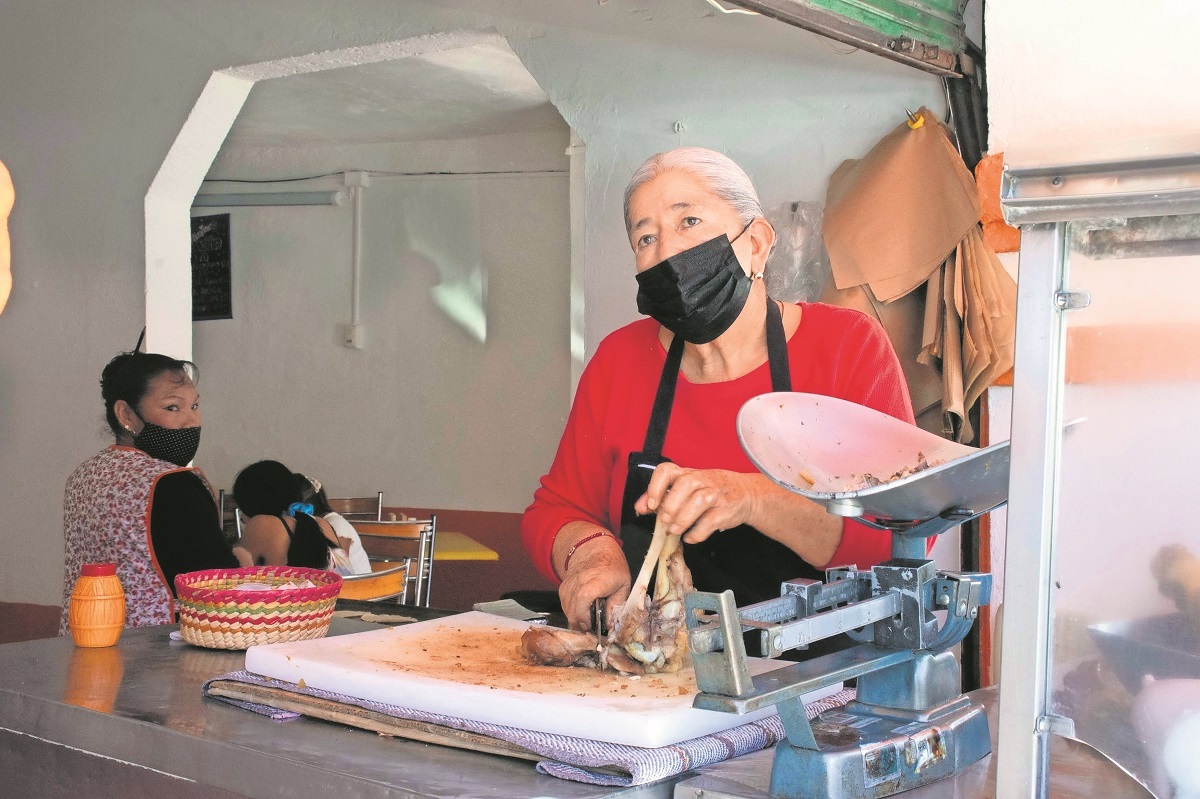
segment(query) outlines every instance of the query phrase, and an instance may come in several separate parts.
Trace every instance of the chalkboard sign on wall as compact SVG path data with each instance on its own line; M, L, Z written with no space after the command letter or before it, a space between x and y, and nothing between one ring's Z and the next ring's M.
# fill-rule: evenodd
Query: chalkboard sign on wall
M230 214L191 217L192 267L192 312L194 321L233 318L232 309L230 226Z

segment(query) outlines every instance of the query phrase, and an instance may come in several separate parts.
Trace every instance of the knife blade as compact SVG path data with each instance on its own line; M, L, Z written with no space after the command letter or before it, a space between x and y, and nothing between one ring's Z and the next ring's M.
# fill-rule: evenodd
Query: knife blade
M595 600L591 606L590 615L591 628L597 637L596 656L596 669L604 669L601 660L601 656L607 644L608 627L607 598L602 597Z

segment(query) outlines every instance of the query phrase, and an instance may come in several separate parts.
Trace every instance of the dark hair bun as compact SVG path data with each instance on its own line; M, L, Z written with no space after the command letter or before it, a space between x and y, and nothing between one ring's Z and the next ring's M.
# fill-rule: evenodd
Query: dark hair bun
M239 509L248 516L265 515L279 516L283 514L293 502L301 502L301 495L292 472L282 463L272 460L264 460L249 465L242 469L235 478L233 489L234 497Z

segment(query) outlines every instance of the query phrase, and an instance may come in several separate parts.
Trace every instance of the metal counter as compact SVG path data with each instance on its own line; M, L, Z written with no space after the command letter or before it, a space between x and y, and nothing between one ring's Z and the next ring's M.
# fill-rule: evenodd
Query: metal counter
M200 649L168 638L173 626L126 630L117 647L79 650L68 637L0 645L0 794L27 797L170 797L176 799L243 797L486 797L498 799L535 797L661 799L672 796L675 779L630 789L602 788L539 775L530 762L392 738L306 718L281 723L200 696L205 679L243 667L244 653ZM1060 795L1072 797L1118 796L1115 770L1089 751L1056 751L1052 770L1074 785ZM960 776L905 794L914 798L992 796L994 758L990 756ZM767 751L704 769L706 777L754 786L766 778L772 753ZM377 629L376 625L340 617L332 623L330 635ZM405 614L423 617L446 614L405 608ZM984 691L980 698L993 707L996 691ZM1119 796L1137 796L1136 789Z
M308 718L279 722L200 696L205 679L243 667L245 653L201 649L168 638L174 626L127 629L115 648L77 649L68 637L0 645L0 795L28 797L170 797L174 799L243 797L487 797L494 799L538 797L660 799L671 795L670 783L626 789L591 786L537 774L531 762L392 738ZM331 636L379 628L358 620L333 619Z
M1086 745L1069 739L1056 737L1051 740L1050 756L1049 797L1060 799L1154 799L1148 790L1105 757ZM699 769L697 775L686 778L676 791L674 799L720 799L728 794L749 799L770 799L768 789L773 750L764 750ZM997 759L995 755L997 731L998 687L991 687L972 692L971 696L986 708L989 720L993 752L952 777L937 781L896 795L905 799L990 799L995 796Z

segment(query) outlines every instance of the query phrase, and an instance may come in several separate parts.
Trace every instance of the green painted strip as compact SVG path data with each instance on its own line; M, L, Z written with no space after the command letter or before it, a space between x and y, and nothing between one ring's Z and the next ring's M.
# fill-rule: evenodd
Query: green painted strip
M862 25L889 37L906 37L956 52L962 52L964 45L963 21L956 0L795 0L799 4L825 10Z

